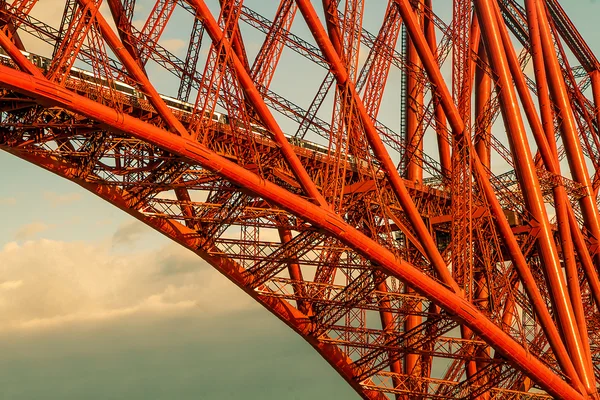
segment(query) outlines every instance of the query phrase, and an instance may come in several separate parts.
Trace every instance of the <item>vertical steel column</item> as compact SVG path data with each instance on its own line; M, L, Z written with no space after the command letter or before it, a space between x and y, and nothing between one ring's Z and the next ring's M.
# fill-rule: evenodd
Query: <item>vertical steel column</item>
M475 121L475 130L474 147L483 165L489 169L491 165L491 121L487 121L487 116L490 112L486 112L488 105L491 98L492 82L489 72L482 68L488 63L487 56L483 42L480 41L478 52L478 57L482 62L476 63L475 74Z
M536 0L536 6L540 36L550 91L553 101L560 113L561 119L560 127L570 169L574 180L582 184L587 194L579 200L585 220L585 224L596 247L600 238L600 221L597 206L592 191L592 187L582 149L578 136L578 132L566 87L555 51L545 6L543 2ZM600 253L596 249L595 254L596 267L600 267Z
M397 325L394 319L392 312L386 311L380 311L379 313L382 329L391 340L397 332ZM387 283L384 281L376 285L377 290L382 293L378 303L381 310L392 310L392 304L388 295L388 288ZM388 356L391 360L394 356L396 359L389 364L390 371L396 374L401 375L403 372L402 358L395 357L394 351L388 352ZM393 377L392 380L394 386L404 385L403 381L397 377ZM399 399L402 397L398 394L394 398Z
M597 69L589 74L592 86L592 90L594 101L596 116L596 123L600 130L600 70Z
M447 127L446 117L437 95L434 90L432 93L434 106L435 124L436 135L440 162L444 175L449 177L451 173L451 153ZM425 0L424 25L424 30L427 41L431 51L437 58L437 44L435 32L435 26L433 22L433 17L432 4L431 0Z
M538 245L540 255L546 274L561 333L578 374L589 394L594 391L595 380L588 368L587 353L579 331L560 262L546 210L544 205L544 201L520 112L508 64L495 14L494 6L490 0L476 0L475 4L487 53L494 71L498 77L499 95L501 109L514 159L520 186L527 206L539 228Z
M479 23L474 13L470 39L470 47L473 52L478 54L477 58L471 55L471 73L473 77L475 91L474 102L474 149L484 166L489 170L491 166L491 122L489 119L489 102L491 98L492 81L486 66L488 62L480 32ZM477 282L478 291L474 293L479 304L484 308L489 302L490 291L486 285L488 278L485 273L486 268L485 261L474 259L475 278ZM486 347L477 351L480 353L489 354L490 348ZM483 362L477 362L477 369L481 370L487 365ZM479 237L478 242L485 240L483 237Z
M340 86L347 85L348 89L354 100L357 114L360 119L367 138L375 155L381 163L392 188L423 245L428 257L440 279L444 283L456 293L460 293L460 289L452 277L448 269L414 203L384 145L353 85L349 80L349 76L319 20L315 10L309 0L296 0L301 12L321 50L331 65L331 70Z
M471 92L472 88L471 59L471 29L478 31L477 24L473 25L471 17L473 13L470 0L453 0L452 43L452 97L463 123L463 132L452 137L452 172L450 182L450 187L453 194L451 201L451 234L452 240L450 257L453 274L467 291L465 295L468 299L472 299L473 293L472 288L468 283L473 281L473 223L472 212L473 190L470 139L471 131ZM467 379L475 379L478 385L484 384L485 377L477 377L477 364L472 360L464 363ZM461 336L465 339L473 338L473 333L461 326ZM489 395L481 395L482 400L487 399Z
M406 168L406 178L411 181L422 182L423 178L422 156L423 150L423 129L418 115L422 113L423 107L423 83L418 79L418 75L422 69L422 65L412 41L409 36L407 50L407 60L405 73L407 74L406 97L406 107L404 111L406 120L406 148L409 153L409 157ZM422 20L422 2L418 0L414 6L419 17L420 23Z
M547 142L552 155L552 162L545 166L549 171L561 175L555 139L554 124L554 112L549 93L548 83L545 68L537 15L535 4L534 0L526 0L526 15L528 23L530 43L530 53L532 57L540 112L543 130L546 136ZM564 199L567 208L571 235L589 284L596 305L600 310L600 281L581 231L575 217L569 199ZM594 78L598 81L598 92L600 96L600 73L594 73L591 78L594 85ZM524 91L529 94L528 90Z
M422 69L422 64L410 37L407 37L407 59L405 65L406 81L405 94L406 102L403 116L406 120L406 150L408 154L406 168L406 179L415 182L422 182L423 178L422 154L423 150L423 128L419 116L423 111L423 103L424 99L422 77L419 76ZM405 356L403 365L405 375L421 376L420 355L408 351ZM404 332L410 331L422 323L422 316L409 313L404 323ZM415 0L413 4L413 8L419 17L419 23L422 24L422 0ZM415 291L407 286L404 291L409 294ZM409 252L415 252L415 248L407 243ZM419 306L413 311L416 313L422 311Z
M295 294L303 300L297 299L297 308L302 312L308 316L312 316L312 307L310 303L304 300L306 296L305 290L302 284L304 280L300 266L296 260L292 260L288 262L288 272L290 277L293 281L292 286ZM289 229L280 227L278 230L280 238L282 244L286 244L292 240L292 236Z
M537 283L530 270L511 229L490 183L487 177L487 173L476 153L472 159L474 172L488 202L492 213L509 251L510 256L523 282L524 287L540 319L541 324L545 332L556 357L564 371L576 388L583 393L584 389L568 353L555 326L537 286ZM440 102L443 107L454 134L460 134L464 129L464 125L453 102L442 75L424 37L420 33L410 6L407 0L396 0L405 24L416 45L417 49L431 81L438 91Z

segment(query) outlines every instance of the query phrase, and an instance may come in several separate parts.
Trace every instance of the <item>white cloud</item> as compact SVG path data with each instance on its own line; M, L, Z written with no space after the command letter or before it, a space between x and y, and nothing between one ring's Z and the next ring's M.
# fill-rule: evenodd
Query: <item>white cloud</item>
M65 5L65 0L44 0L36 3L31 12L30 15L46 24L55 28L59 28ZM51 56L53 48L44 42L26 33L22 33L22 39L28 51L46 56ZM105 0L98 9L115 34L117 32L115 24L107 2Z
M12 197L2 197L4 198L0 198L0 206L9 206L16 205L17 201L16 198Z
M60 24L66 1L64 0L46 0L35 3L36 4L31 11L30 15L35 18L43 21L43 22L56 28L58 28Z
M51 227L43 222L33 222L23 226L16 231L14 235L14 240L21 241L33 238L38 234L47 230Z
M132 25L139 31L141 31L143 28L146 22L146 19L137 18L132 20Z
M186 48L187 44L184 40L176 38L172 38L170 39L162 39L161 38L160 43L163 47L169 51L174 54L180 54L183 49Z
M15 281L7 281L0 283L0 289L3 290L11 290L19 288L23 283L23 281L19 280Z
M62 242L43 239L24 243L10 242L0 249L0 305L0 313L3 317L0 323L0 331L55 329L76 323L83 324L97 323L135 315L171 316L176 313L195 311L209 315L239 310L254 306L254 302L244 293L211 268L196 255L172 243L154 250L122 255L112 254L110 241L98 245L81 242Z
M44 200L48 202L54 207L65 205L79 201L82 197L82 194L73 192L69 193L62 193L48 192L44 192L42 196Z
M30 15L35 18L55 28L59 28L65 5L65 0L45 0L37 2L31 11ZM26 33L21 30L20 33L25 46L28 51L46 56L51 56L53 50L52 46Z

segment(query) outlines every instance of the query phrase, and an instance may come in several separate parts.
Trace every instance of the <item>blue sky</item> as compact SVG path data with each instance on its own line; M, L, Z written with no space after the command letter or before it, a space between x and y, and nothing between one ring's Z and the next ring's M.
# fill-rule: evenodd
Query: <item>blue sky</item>
M202 261L78 186L0 151L0 214L2 218L0 233L0 351L0 399L237 399L242 392L247 399L293 399L358 398L353 392L307 344ZM575 0L562 3L594 51L600 53L600 40L597 25L600 5L597 1ZM297 79L277 82L280 93L315 92L299 85ZM51 19L63 11L59 1L40 0L43 15ZM174 52L182 54L181 34L175 27L164 35ZM303 21L297 16L294 30L308 40ZM367 0L367 7L376 2L380 8L384 1ZM168 80L165 76L162 91L168 90ZM438 5L447 7L449 2L437 1ZM373 27L380 21L366 21Z

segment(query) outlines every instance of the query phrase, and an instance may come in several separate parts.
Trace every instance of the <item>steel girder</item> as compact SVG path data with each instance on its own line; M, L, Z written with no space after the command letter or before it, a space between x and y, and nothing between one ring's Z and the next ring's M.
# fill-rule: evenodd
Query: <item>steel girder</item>
M212 39L211 59L202 76L184 75L202 89L193 108L184 110L157 92L139 60L140 54L159 63L164 54L158 43L136 43L128 21L121 21L119 39L90 0L82 0L67 10L89 16L74 44L55 43L76 49L73 55L91 63L94 79L51 74L30 55L22 55L9 37L0 32L0 45L9 56L0 67L0 148L77 183L198 254L307 340L363 398L544 398L546 394L561 398L597 398L597 310L600 303L597 242L600 228L593 183L584 156L594 159L600 113L577 85L567 84L564 77L573 75L560 44L560 36L584 63L596 96L598 83L597 63L556 2L526 1L524 8L514 1L455 1L456 26L446 25L431 9L431 2L390 1L378 39L362 29L364 1L324 2L328 28L321 24L311 1L295 2L317 45L302 41L288 32L291 20L273 26L264 47L272 46L275 56L250 70L237 19L251 12L238 1L223 1L220 19L214 18L203 0L191 0L176 6L192 12ZM317 53L336 81L332 125L307 112L299 121L326 135L328 147L286 136L269 108L269 88L288 37L299 54ZM406 138L398 137L376 120L384 89L361 96L360 75L383 85L394 62L426 96L411 94L412 114ZM442 73L443 57L436 53L450 44L463 53L455 58L457 96L452 97ZM65 41L42 25L28 22L25 9L6 7L1 20ZM434 125L439 154L427 160L419 140ZM358 49L363 38L368 37L373 60L358 74ZM205 111L211 102L230 110L230 118L215 123ZM495 173L489 154L500 156L517 171L512 175ZM493 121L501 112L509 149L490 132ZM405 31L401 56L390 48L399 32L394 18L401 18ZM473 79L492 83L476 87L477 106L473 118L468 103ZM112 49L118 60L82 41L89 35ZM534 63L535 92L521 65L531 53ZM518 57L506 27L530 45ZM436 163L441 174L423 181L424 163ZM573 181L563 177L559 165L562 154L566 155ZM521 106L533 133L538 154L528 142ZM577 123L585 125L587 150L581 147ZM171 4L160 20L161 34L174 10ZM111 2L111 9L119 15L134 7ZM127 94L117 88L121 79L139 94ZM407 158L408 172L397 167L396 155ZM540 120L531 94L540 98ZM557 224L548 216L547 206L555 210ZM437 45L434 25L441 31L442 42ZM472 21L470 32L456 21ZM314 98L319 105L330 86ZM455 153L449 166L448 141ZM461 260L460 247L472 246ZM265 82L254 82L251 76L266 76ZM189 193L204 193L207 199L199 200ZM277 231L277 241L263 232ZM228 238L231 232L240 232L237 239ZM158 0L156 10L167 6ZM557 134L564 149L555 144Z

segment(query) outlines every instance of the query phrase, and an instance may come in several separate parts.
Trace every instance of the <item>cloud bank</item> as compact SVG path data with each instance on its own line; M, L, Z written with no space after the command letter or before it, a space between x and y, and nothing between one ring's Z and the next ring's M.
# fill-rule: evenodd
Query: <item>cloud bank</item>
M22 243L10 242L0 250L0 313L3 317L0 327L0 331L13 330L54 328L75 324L93 324L135 315L148 315L169 316L191 310L209 315L238 311L252 306L252 300L194 254L174 244L168 244L157 249L123 253L115 253L110 239L101 244L92 244L84 242L68 242L40 239Z

